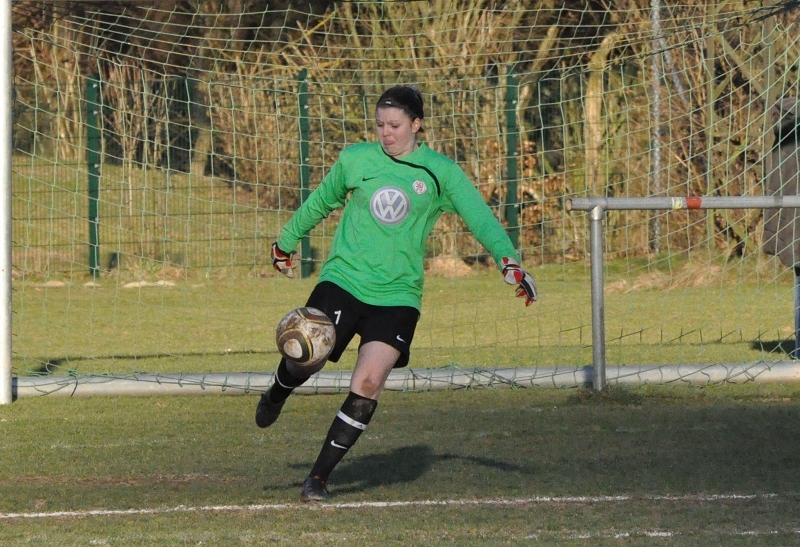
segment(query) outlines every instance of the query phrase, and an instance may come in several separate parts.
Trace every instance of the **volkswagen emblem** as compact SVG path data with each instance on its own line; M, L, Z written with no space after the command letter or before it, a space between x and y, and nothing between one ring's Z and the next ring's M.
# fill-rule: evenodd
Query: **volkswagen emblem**
M392 226L400 223L409 215L410 204L408 196L402 189L395 187L384 187L375 192L372 197L370 205L372 215L378 222Z

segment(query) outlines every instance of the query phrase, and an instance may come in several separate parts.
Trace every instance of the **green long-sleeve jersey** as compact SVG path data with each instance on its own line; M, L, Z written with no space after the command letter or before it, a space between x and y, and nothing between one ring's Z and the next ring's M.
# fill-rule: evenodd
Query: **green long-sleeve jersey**
M480 243L489 251L498 264L503 256L519 259L508 236L474 185L454 161L423 144L409 155L396 159L386 154L379 143L360 143L345 148L328 174L282 229L277 246L286 251L294 250L304 235L336 209L344 206L342 218L333 238L330 254L321 269L319 281L332 281L365 303L386 306L410 306L420 309L424 282L424 260L426 240L442 212L458 213Z

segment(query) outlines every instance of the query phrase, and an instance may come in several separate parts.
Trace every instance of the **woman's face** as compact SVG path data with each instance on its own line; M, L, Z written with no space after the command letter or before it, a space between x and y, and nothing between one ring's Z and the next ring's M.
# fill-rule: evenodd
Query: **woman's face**
M421 122L419 118L411 120L409 115L401 108L387 106L383 106L376 109L376 133L385 152L396 159L411 153L417 148L416 136L421 127Z

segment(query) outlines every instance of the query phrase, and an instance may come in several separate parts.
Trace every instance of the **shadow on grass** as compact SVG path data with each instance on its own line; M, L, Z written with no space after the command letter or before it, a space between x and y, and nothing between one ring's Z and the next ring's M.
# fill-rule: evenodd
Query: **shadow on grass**
M579 388L572 391L570 395L566 398L566 402L571 405L608 405L637 406L643 404L646 398L645 395L620 386L609 386L601 391L596 391L591 388Z
M795 350L795 341L791 339L789 340L766 341L762 340L751 341L750 346L752 350L764 352L772 354L773 353L781 353L791 357Z
M180 357L184 358L201 357L224 357L242 355L278 355L278 350L265 351L261 350L240 350L232 351L219 351L187 352L138 354L119 354L95 356L68 356L48 358L41 358L37 360L39 364L33 368L25 371L28 376L44 376L60 374L74 374L78 365L70 366L74 363L79 363L83 361L133 361L151 359L162 359Z
M446 461L455 461L471 465L489 468L509 473L521 473L531 475L535 472L532 467L524 467L494 458L459 455L446 453L438 454L429 446L419 444L399 448L383 453L366 455L344 461L334 470L337 494L357 492L378 487L401 483L409 483L419 480L436 464ZM307 464L292 466L307 470Z

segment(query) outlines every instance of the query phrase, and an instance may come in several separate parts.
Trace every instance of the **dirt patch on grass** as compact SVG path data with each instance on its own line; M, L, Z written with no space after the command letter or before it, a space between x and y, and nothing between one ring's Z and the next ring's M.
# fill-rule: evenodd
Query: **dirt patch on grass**
M708 265L688 264L680 270L672 274L659 271L655 271L640 275L630 280L624 279L612 282L606 285L605 292L614 293L626 293L638 291L679 289L680 288L695 288L713 285L719 283L723 275L722 267L715 265Z
M426 270L429 274L449 278L455 278L475 274L474 270L460 259L453 257L440 256L426 261Z
M1 482L7 484L31 484L61 486L65 485L78 486L105 486L109 485L148 486L157 486L187 484L195 482L228 484L234 481L229 478L214 477L206 474L188 474L186 475L169 475L133 476L129 477L115 476L78 477L64 475L44 476L24 476L12 477Z

